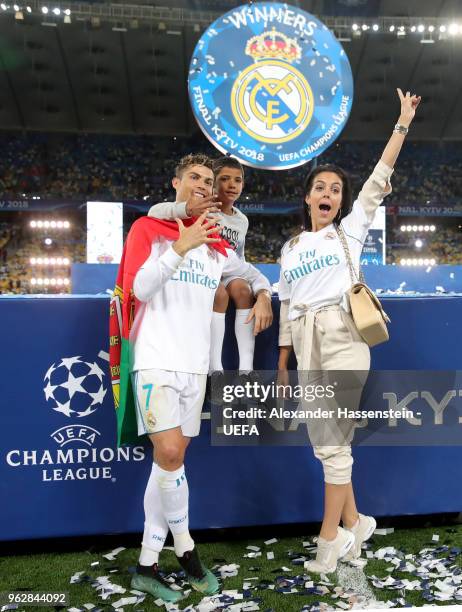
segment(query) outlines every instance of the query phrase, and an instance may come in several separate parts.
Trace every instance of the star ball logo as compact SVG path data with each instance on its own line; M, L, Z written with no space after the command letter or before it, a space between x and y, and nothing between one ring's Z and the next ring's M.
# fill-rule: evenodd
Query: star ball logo
M53 403L52 409L70 418L73 414L78 418L87 417L97 410L98 406L102 405L106 392L103 381L105 374L96 362L86 362L78 356L63 358L57 363L53 363L45 374L44 380L47 384L44 388L45 399Z
M353 83L351 69L345 52L331 31L313 16L295 7L277 3L258 3L239 7L228 12L213 23L198 41L191 61L189 75L189 95L195 118L206 136L221 152L232 155L246 165L269 169L286 169L301 165L320 154L337 138L347 121L353 100Z
M53 482L103 480L117 481L114 471L120 463L144 461L146 456L143 445L113 448L106 440L104 433L87 424L87 420L80 420L93 414L103 404L107 391L104 385L105 373L96 361L86 361L80 355L56 360L48 369L44 377L44 394L47 405L66 419L76 419L53 431L50 436L56 446L52 448L37 448L31 449L15 448L8 451L6 455L6 463L13 469L40 468L42 482ZM109 357L106 352L100 351L98 357L107 362Z

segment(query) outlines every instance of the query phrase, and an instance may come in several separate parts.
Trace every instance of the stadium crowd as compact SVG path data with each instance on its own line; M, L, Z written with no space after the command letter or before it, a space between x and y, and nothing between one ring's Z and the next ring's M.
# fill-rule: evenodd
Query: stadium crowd
M11 219L0 224L0 294L48 293L69 292L71 284L58 286L48 285L39 286L31 284L32 279L42 277L70 280L70 262L86 262L86 231L85 216L66 213L66 218L72 218L70 229L59 232L42 229L32 229L29 222L38 215L24 212L16 213L3 213ZM40 259L49 263L31 264L31 258ZM42 213L41 216L50 220L61 218ZM68 259L69 263L63 263L63 259Z
M202 136L191 138L174 138L138 136L31 134L1 133L0 137L3 153L0 163L0 199L16 199L35 196L40 198L85 200L94 199L124 201L148 198L152 201L163 201L171 197L172 192L170 180L179 157L188 152L201 150L213 156L218 154ZM459 144L416 143L409 141L403 151L398 172L394 174L392 203L430 203L440 204L462 197L462 158ZM302 167L280 172L246 169L245 199L249 201L301 201L307 168ZM382 143L341 142L335 144L318 158L319 163L333 163L353 169L353 185L357 190L372 168L373 161L379 157Z
M0 164L0 191L2 200L20 200L34 196L43 199L85 201L89 199L129 201L145 201L146 209L151 203L172 199L171 177L179 157L192 150L203 150L212 155L217 154L203 138L188 139L154 138L145 136L63 135L0 133L0 141L3 145L3 155ZM30 280L40 274L46 276L69 277L69 267L30 266L30 257L59 255L73 262L84 262L86 258L85 213L74 214L71 230L56 237L51 245L44 246L45 232L30 229L31 212L3 213L0 225L0 293L35 293L38 289ZM393 192L386 205L406 204L443 206L462 197L462 159L457 142L440 145L409 142L404 150L398 171L393 177ZM434 233L421 236L423 243L419 249L415 247L416 236L400 231L400 217L387 220L387 263L399 263L401 259L418 257L435 258L437 263L461 264L460 234L456 218L451 226L447 224ZM298 214L274 215L256 214L250 216L250 225L246 241L246 257L250 262L271 263L278 261L281 245L300 230L302 220ZM308 168L302 167L280 173L245 168L246 178L242 201L248 208L263 202L296 202L303 206L303 181ZM355 194L370 170L374 159L378 157L381 144L342 142L331 147L318 161L353 168L352 180ZM69 286L42 286L40 292L69 291ZM125 218L125 233L139 214L126 213ZM60 216L47 212L48 219Z
M462 265L461 240L461 231L462 227L457 222L453 225L440 227L435 219L432 221L436 226L435 232L428 233L424 232L402 232L399 227L393 228L387 228L386 249L386 264L399 263L403 259L413 259L417 258L434 259L437 264L445 264ZM421 246L417 247L416 243L417 239L421 241Z

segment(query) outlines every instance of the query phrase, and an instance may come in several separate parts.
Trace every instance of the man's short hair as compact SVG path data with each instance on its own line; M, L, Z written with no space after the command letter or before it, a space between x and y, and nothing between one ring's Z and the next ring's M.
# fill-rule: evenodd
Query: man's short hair
M213 170L215 178L223 168L227 167L236 169L240 171L243 179L244 179L244 169L240 162L236 159L232 157L228 156L223 156L213 160Z
M207 167L213 171L213 160L208 156L199 152L198 154L189 154L180 159L178 164L175 169L175 176L181 179L184 173L188 167L197 165L201 165Z

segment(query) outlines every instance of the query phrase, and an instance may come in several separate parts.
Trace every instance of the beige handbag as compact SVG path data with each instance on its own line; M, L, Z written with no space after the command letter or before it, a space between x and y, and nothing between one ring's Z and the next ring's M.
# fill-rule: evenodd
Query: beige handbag
M381 304L374 292L366 285L364 277L360 270L358 282L354 282L356 273L352 260L347 241L342 228L337 226L337 231L345 253L349 268L352 286L348 293L351 309L353 319L359 333L365 342L371 347L389 340L389 335L386 323L390 323L390 319L383 309Z

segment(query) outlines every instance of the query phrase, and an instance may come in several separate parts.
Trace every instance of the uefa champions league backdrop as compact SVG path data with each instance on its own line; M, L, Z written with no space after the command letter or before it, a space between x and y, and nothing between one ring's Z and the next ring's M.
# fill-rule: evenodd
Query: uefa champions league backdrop
M230 11L215 21L204 33L198 42L191 60L189 75L189 95L194 115L200 127L209 140L223 153L232 155L248 166L278 170L292 168L306 163L326 150L340 134L347 121L353 103L353 82L351 69L346 53L331 31L315 17L296 7L278 3L258 3L241 6Z

